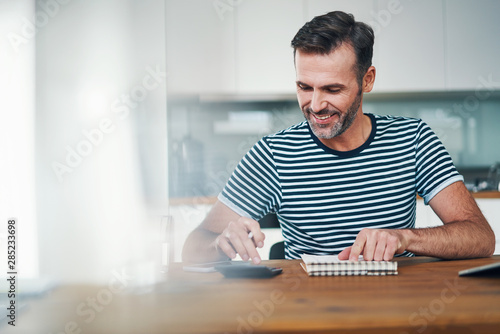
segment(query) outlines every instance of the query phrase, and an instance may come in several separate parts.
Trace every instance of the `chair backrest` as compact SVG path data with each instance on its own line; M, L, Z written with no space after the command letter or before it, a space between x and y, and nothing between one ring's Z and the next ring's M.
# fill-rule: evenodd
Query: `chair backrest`
M268 213L268 214L259 220L260 227L263 228L280 228L280 225L277 217L275 213Z
M272 247L271 246L269 257L270 260L275 259L285 259L285 250L284 241L283 241L275 243Z

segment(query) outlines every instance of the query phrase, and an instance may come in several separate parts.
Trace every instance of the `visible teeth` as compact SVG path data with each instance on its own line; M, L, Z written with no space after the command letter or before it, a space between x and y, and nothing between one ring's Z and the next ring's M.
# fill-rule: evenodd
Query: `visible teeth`
M328 118L332 116L330 115L326 115L328 116L322 116L324 117L318 116L314 116L317 118L321 120L327 119Z

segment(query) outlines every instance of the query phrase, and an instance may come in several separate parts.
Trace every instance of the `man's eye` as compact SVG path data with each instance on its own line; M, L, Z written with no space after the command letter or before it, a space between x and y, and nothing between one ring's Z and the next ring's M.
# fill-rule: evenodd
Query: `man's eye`
M330 93L337 93L341 91L338 89L328 89L327 92Z
M298 85L299 89L306 91L312 90L311 89L311 87L302 85Z

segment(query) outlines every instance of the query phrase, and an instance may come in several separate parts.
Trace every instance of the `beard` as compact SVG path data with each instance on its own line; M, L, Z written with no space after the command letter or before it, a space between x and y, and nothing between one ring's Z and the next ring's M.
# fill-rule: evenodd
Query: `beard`
M311 129L316 137L323 139L331 139L344 133L353 123L357 115L361 102L362 93L360 92L344 114L337 111L326 108L315 113L309 108L304 108L303 110L304 116L308 122ZM319 116L338 115L339 119L332 127L330 124L318 124L312 120L312 114Z

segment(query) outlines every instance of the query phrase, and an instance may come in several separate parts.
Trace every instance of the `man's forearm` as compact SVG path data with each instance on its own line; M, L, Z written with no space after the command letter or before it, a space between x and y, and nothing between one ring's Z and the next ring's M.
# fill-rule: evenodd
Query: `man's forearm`
M186 241L183 248L182 257L183 262L194 263L200 263L220 261L228 260L229 258L218 250L215 245L215 240L218 234L199 227L192 232L191 232Z
M442 226L418 229L413 229L403 230L408 242L407 250L419 255L430 256L448 259L487 257L493 254L495 247L495 236L489 224L485 220L480 222L459 221L446 224Z

